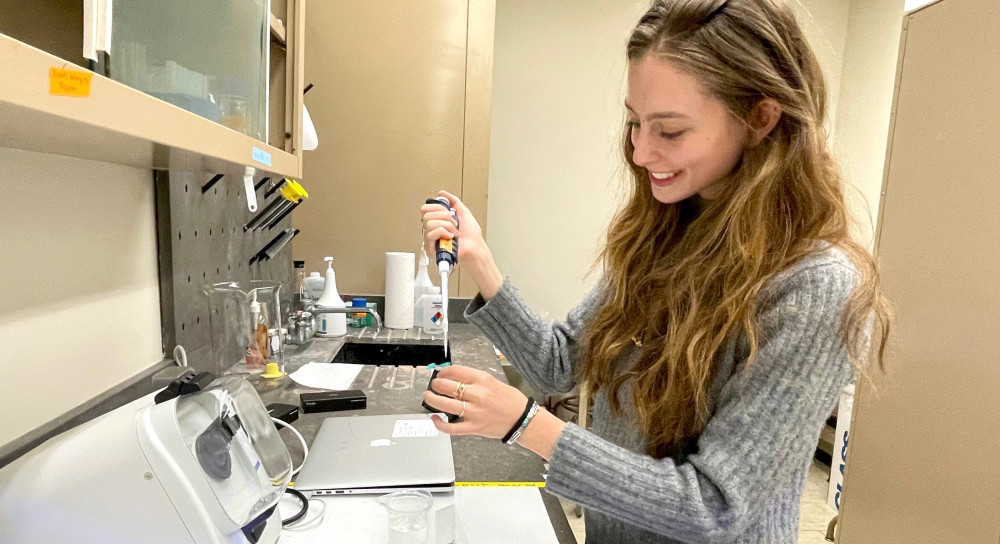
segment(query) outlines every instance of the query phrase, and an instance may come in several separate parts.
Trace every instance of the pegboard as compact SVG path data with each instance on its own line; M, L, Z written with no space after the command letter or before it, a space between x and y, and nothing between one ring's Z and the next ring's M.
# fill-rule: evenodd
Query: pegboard
M184 345L189 364L199 372L211 369L211 333L208 299L203 290L205 285L231 281L241 282L258 279L281 282L281 311L290 307L292 279L291 242L262 264L249 264L250 259L291 224L291 214L287 215L272 228L259 228L244 232L244 226L274 200L282 198L276 189L267 197L265 193L281 182L281 177L264 180L265 174L258 174L254 179L259 210L253 213L248 210L241 173L229 173L216 180L216 175L171 170L155 172L156 188L163 348L167 357L171 357L175 344Z

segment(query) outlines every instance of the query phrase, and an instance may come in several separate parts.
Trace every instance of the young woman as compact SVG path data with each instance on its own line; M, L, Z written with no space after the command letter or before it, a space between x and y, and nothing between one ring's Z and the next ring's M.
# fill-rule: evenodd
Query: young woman
M841 180L822 127L827 104L821 70L788 6L781 0L656 0L634 30L628 45L627 125L622 147L633 178L628 197L610 225L602 255L603 276L596 289L561 323L545 323L529 310L497 268L474 217L456 197L445 193L459 213L460 230L439 207L422 208L427 245L440 238L460 238L460 266L475 279L480 292L466 312L536 389L565 392L581 381L594 393L593 429L585 430L538 409L517 390L475 370L455 365L443 371L424 397L429 405L463 417L455 423L436 422L442 432L511 440L551 461L546 490L587 507L588 541L634 543L699 542L786 543L797 541L799 504L805 478L821 429L843 387L872 361L879 367L889 317L872 257L851 239Z

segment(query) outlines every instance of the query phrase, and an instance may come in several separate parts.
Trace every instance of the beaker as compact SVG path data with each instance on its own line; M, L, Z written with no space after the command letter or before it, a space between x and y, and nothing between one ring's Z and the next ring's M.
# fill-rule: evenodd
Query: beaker
M424 544L427 540L427 531L428 513L433 501L433 497L429 492L422 490L406 490L392 493L374 499L386 509L388 527L388 544Z
M226 282L207 285L202 290L208 297L212 351L212 367L210 371L218 377L227 374L261 374L268 362L277 363L283 370L281 327L280 282L253 280L244 282Z
M250 135L250 127L248 110L249 106L246 98L240 96L228 95L221 95L219 98L219 105L221 113L219 123L238 132L245 134Z

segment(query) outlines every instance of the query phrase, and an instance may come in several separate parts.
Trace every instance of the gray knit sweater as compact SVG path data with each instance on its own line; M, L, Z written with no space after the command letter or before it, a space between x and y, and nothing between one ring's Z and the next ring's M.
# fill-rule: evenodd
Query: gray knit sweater
M804 259L771 281L760 296L758 307L762 333L757 361L743 373L748 351L745 339L736 339L722 351L711 393L712 417L697 441L697 451L682 458L654 459L644 453L645 440L636 425L629 384L621 389L623 416L612 416L606 392L598 392L594 399L591 431L567 423L552 454L546 490L586 507L587 542L594 543L672 543L731 542L760 544L797 542L800 499L806 474L823 424L831 412L840 391L855 376L838 330L842 312L857 279L856 270L839 250L829 248ZM466 316L486 334L531 384L543 392L566 392L573 388L582 346L577 344L586 317L600 304L598 288L560 324L543 321L526 306L507 279L489 303L477 296L466 311ZM632 348L616 364L623 371L635 365L640 348Z

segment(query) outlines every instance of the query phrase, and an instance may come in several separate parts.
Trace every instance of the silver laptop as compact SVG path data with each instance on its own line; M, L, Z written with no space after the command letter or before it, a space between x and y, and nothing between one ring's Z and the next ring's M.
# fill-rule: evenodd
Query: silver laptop
M385 493L404 489L422 489L432 493L453 491L455 476L450 436L437 431L427 413L398 415L339 417L331 417L324 420L309 451L306 462L295 479L295 489L317 495Z

